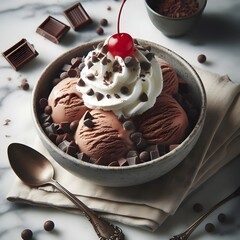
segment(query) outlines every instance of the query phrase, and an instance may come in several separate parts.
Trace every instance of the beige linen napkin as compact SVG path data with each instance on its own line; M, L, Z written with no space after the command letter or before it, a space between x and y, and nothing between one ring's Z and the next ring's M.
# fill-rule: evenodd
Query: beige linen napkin
M168 216L173 214L187 195L210 177L226 164L240 153L240 132L239 128L240 124L240 100L239 95L240 89L240 85L234 83L229 80L228 76L220 76L216 74L197 69L205 87L207 95L207 113L206 120L203 131L196 145L189 155L174 169L160 178L148 183L132 187L114 188L98 186L76 177L66 171L56 163L52 161L56 171L56 179L78 197L91 208L99 212L103 217L139 227L152 231L156 230ZM75 210L74 205L64 196L51 187L47 187L38 189L31 189L17 179L7 197L9 201L24 202L37 205L52 206L66 210ZM52 160L48 153L44 148L38 139L34 147Z

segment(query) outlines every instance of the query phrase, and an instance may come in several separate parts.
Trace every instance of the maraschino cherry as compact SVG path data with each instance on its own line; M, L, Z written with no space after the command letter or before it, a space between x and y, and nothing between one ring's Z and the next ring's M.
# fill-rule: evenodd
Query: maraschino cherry
M117 32L117 33L111 36L108 41L108 51L114 56L112 57L119 56L124 59L125 57L130 56L133 54L134 48L134 43L132 38L129 34L125 33L120 33L120 18L122 10L123 7L126 1L127 0L123 0L120 9L118 17Z

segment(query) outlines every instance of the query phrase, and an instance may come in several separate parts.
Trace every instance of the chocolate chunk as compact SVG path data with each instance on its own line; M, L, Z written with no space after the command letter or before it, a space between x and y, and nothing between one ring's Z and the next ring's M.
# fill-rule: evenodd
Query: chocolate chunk
M133 156L135 157L130 157L126 159L128 164L129 165L135 165L140 163L140 160L138 156Z
M94 55L92 57L92 62L95 63L99 61L98 57Z
M134 129L134 125L132 121L128 120L123 123L123 128L127 131L135 130Z
M58 20L50 16L48 16L41 25L37 28L36 32L47 39L56 44L59 44L64 35L69 31L70 27Z
M64 14L67 19L69 22L72 28L76 31L80 29L82 27L91 23L92 23L92 20L81 4L81 3L78 2L69 8L64 11Z
M84 120L87 119L91 119L92 121L93 117L90 112L91 111L87 111L85 115L84 116Z
M77 58L72 58L71 60L71 64L73 68L78 67L80 63L81 65L82 61L82 58L80 57L75 57Z
M85 86L85 82L80 78L80 79L77 84L77 85L82 87Z
M119 159L118 160L119 166L128 166L129 165L127 159L123 158Z
M98 101L102 100L104 96L104 95L99 92L96 92L96 97Z
M93 65L93 64L90 60L87 64L88 69L90 69Z
M114 94L115 98L120 99L121 98L119 94L116 93Z
M81 65L80 63L78 67L81 72L84 67L85 67L85 63L82 62Z
M116 59L113 63L113 67L112 65L113 69L113 72L117 72L121 73L122 71L122 67Z
M101 52L104 54L107 54L108 50L108 46L107 45L103 45Z
M85 119L84 121L84 125L89 128L93 128L94 126L94 124L92 120L88 118L89 119Z
M84 161L85 162L89 162L90 158L87 154L80 152L82 153L78 153L77 156L78 159Z
M116 161L112 161L114 162L111 162L108 166L118 167L119 165L120 164Z
M17 71L24 65L38 55L38 53L35 49L33 45L29 43L26 39L22 39L13 46L11 47L7 50L2 53L2 54L6 60L10 63L13 68Z
M142 93L139 97L139 99L141 102L145 102L148 101L148 97L146 93Z
M54 229L55 225L53 221L49 220L45 222L44 225L44 229L47 231L52 231Z
M93 89L90 88L86 93L86 94L90 96L94 95L94 93Z
M130 151L127 153L127 158L135 157L139 156L138 155L137 151L132 151L134 150Z
M72 65L68 64L64 64L62 68L62 71L66 71L65 72L69 71L72 67Z
M149 61L150 61L154 58L154 54L150 52L148 52L145 56L148 60Z
M23 79L21 82L21 86L20 84L21 89L25 90L26 92L29 88L30 87L28 82L27 79Z

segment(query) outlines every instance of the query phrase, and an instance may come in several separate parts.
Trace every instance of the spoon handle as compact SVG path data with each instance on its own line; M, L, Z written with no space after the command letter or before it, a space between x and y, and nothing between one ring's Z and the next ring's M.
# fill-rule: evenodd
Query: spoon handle
M119 227L115 226L108 222L104 219L100 217L94 212L90 209L73 194L56 181L56 180L52 179L52 181L48 183L54 186L61 192L70 200L74 203L76 207L78 207L81 211L87 218L89 220L98 236L100 240L124 240L124 235Z

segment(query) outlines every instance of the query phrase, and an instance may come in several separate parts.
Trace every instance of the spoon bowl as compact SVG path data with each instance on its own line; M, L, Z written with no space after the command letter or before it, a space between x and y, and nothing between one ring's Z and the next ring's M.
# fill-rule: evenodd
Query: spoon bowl
M32 187L37 187L47 185L53 185L78 207L81 211L87 218L92 225L100 240L106 240L110 239L114 240L124 240L124 235L119 227L113 225L97 215L95 212L90 209L83 203L74 195L61 185L57 181L53 179L54 175L54 169L49 160L40 153L33 149L25 145L18 143L11 143L8 148L8 155L10 164L12 168L18 177L26 184Z

